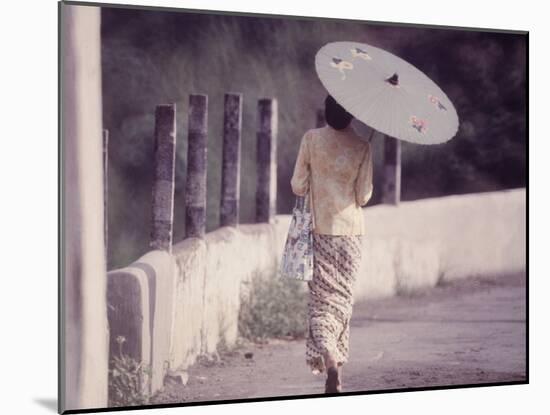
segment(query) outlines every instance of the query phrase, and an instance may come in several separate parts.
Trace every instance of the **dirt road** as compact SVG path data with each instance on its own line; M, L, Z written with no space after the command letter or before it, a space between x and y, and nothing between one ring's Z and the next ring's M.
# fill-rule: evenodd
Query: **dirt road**
M355 304L352 318L350 359L343 372L344 391L367 391L388 389L512 381L524 381L526 376L526 325L525 274L520 274L488 279L469 279L443 285L422 293ZM160 403L237 399L323 393L325 378L309 373L304 360L304 341L289 341L275 340L266 345L243 344L231 352L223 353L217 362L202 361L189 369L188 385L168 385L155 402Z

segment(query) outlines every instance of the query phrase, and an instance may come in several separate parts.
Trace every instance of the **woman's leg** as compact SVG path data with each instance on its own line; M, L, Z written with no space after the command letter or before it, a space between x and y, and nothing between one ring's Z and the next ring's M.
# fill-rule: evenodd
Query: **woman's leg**
M332 367L335 368L337 368L337 363L336 359L332 353L328 351L324 353L323 356L327 370Z
M339 374L341 367L348 359L349 347L349 324L353 302L352 289L358 266L360 255L360 249L357 238L351 237L340 237L314 234L314 278L309 283L308 320L308 337L306 341L306 348L307 362L314 373L327 372L326 390L331 388L330 392L338 392L341 387L341 382Z

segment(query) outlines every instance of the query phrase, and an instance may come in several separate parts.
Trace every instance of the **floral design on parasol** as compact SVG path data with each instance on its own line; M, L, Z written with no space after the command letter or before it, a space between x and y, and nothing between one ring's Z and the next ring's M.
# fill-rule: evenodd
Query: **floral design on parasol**
M382 49L363 43L343 41L326 44L317 52L315 60L316 70L321 82L330 94L349 112L359 121L380 132L395 138L419 144L437 144L450 140L457 133L459 122L457 113L452 103L440 87L421 71L406 61Z

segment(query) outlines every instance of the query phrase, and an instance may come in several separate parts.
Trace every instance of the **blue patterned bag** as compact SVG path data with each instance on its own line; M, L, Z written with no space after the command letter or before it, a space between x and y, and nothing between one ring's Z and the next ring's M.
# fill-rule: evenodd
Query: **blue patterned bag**
M279 269L279 276L282 278L288 278L306 281L312 280L313 276L313 231L312 214L309 208L309 195L307 194L303 197L297 197L282 257Z

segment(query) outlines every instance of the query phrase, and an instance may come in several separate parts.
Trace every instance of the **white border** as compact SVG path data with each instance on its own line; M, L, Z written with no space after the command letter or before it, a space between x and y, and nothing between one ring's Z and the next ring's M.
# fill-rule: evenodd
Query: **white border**
M2 4L0 31L2 46L1 84L2 146L0 165L3 191L0 228L4 231L0 240L3 256L1 300L2 335L1 348L3 360L2 382L4 399L1 404L6 413L53 413L36 400L55 400L57 365L57 88L57 6L54 0L20 0ZM530 174L531 270L531 334L530 367L531 385L344 397L340 398L267 402L167 409L163 413L224 414L240 415L286 411L309 413L342 413L346 411L385 414L391 413L460 414L489 412L502 414L541 413L534 408L548 407L545 369L550 367L547 356L549 348L547 324L543 319L548 315L549 276L546 267L547 248L544 243L550 207L544 190L549 138L543 129L546 125L548 103L548 21L542 2L515 2L468 0L454 1L367 1L340 0L331 2L283 0L264 2L248 0L192 0L120 1L111 2L147 5L356 19L524 30L530 30L530 72L531 96ZM138 412L145 414L161 413L155 410Z

